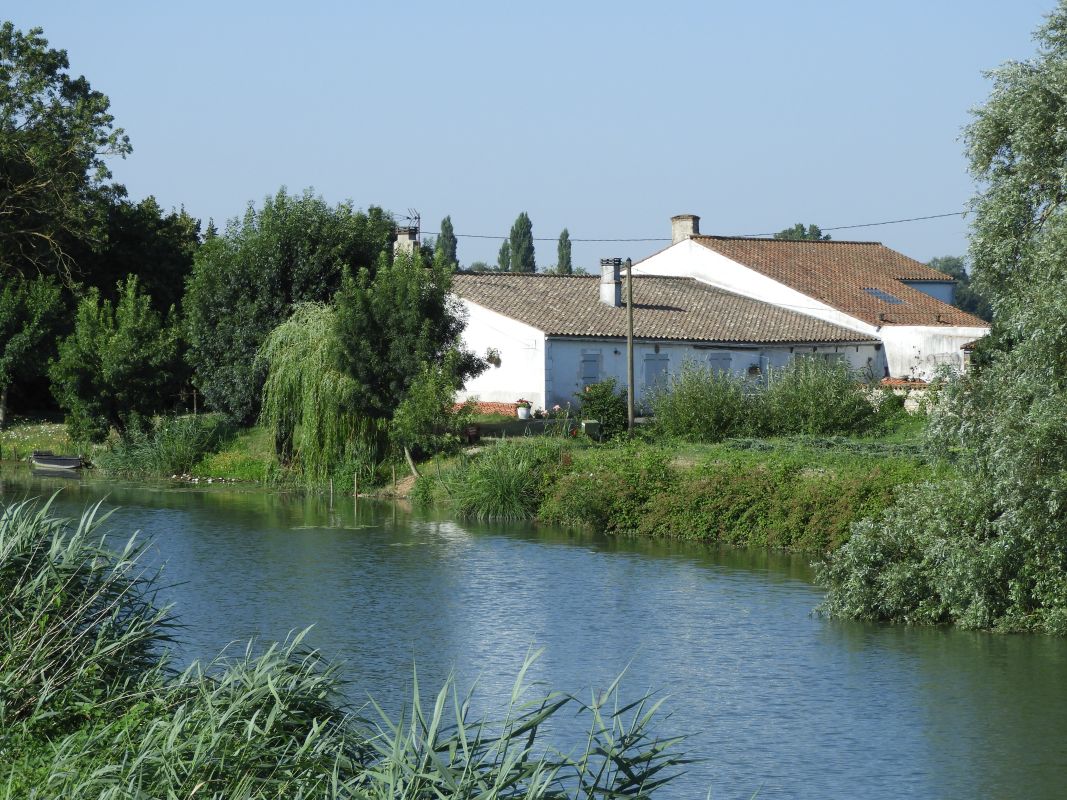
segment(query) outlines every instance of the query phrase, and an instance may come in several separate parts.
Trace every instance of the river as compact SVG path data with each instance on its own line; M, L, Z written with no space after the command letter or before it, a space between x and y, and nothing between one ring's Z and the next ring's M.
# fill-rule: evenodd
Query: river
M369 694L394 711L408 694L413 663L418 665L420 686L436 686L452 670L463 688L478 680L478 700L483 708L500 708L527 652L544 648L531 677L572 693L604 686L625 668L624 694L633 697L649 689L669 696L657 732L689 734L684 749L701 760L658 796L685 798L768 798L1063 798L1067 792L1067 640L832 622L812 613L821 598L805 556L731 551L689 544L631 540L512 524L472 524L420 515L389 504L275 493L243 487L152 485L32 478L26 470L9 467L0 472L0 503L59 491L55 506L68 515L101 498L116 510L107 527L123 535L138 530L151 540L150 558L166 564L165 594L185 625L179 659L209 658L231 642L257 637L273 641L312 624L310 643L344 663L351 701L361 705Z

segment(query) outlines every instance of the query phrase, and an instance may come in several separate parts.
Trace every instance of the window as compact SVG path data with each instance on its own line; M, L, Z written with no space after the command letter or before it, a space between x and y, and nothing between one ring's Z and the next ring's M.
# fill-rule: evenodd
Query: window
M644 387L648 389L663 385L666 383L669 367L669 355L665 353L660 354L650 353L644 356Z
M579 386L583 389L587 386L600 382L601 364L602 356L600 351L583 351L580 364L579 373Z
M903 304L904 301L882 290L875 288L864 287L863 291L876 298L890 304Z
M730 373L732 364L732 353L715 352L717 353L712 353L707 356L707 363L713 374L721 372Z

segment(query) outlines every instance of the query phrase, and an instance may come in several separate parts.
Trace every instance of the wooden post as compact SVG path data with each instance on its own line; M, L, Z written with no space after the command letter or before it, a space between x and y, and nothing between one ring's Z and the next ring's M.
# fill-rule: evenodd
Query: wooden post
M330 502L331 508L333 504L334 488L334 482L332 477L329 482L330 488Z
M394 463L391 467L392 473L392 487L395 494L397 482L396 484L396 468Z
M353 478L353 489L354 497L358 497L358 470L354 471Z
M632 261L628 257L625 261L627 277L627 396L628 430L632 432L635 424L634 362L633 341L634 332L633 311Z

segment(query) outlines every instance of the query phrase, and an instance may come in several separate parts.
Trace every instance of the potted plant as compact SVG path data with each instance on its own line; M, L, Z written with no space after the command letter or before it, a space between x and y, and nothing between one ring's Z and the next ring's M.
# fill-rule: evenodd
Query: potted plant
M515 402L516 408L516 413L519 419L530 419L530 411L533 404L528 400L521 398Z

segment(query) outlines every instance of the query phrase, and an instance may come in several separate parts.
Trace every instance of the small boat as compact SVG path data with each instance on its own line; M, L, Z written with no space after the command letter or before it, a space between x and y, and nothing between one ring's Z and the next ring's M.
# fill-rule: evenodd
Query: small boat
M56 455L49 451L33 451L30 458L31 466L38 469L51 470L76 470L84 467L84 459L80 456L72 456Z

